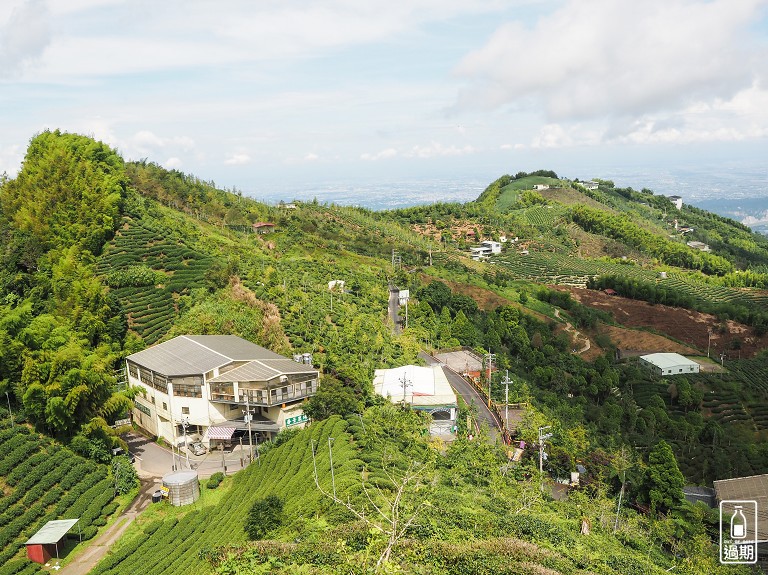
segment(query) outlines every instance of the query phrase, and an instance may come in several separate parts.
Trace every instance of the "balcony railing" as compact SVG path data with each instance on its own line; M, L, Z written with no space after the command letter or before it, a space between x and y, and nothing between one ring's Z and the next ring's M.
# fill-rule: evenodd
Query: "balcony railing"
M306 398L317 392L317 383L313 381L286 385L269 389L240 389L240 403L245 403L247 393L249 402L254 405L270 406L277 405Z
M217 392L211 392L211 401L220 401L230 403L246 404L246 395L248 404L255 406L272 406L290 402L306 398L317 393L317 380L305 382L285 385L273 388L253 389L239 389L239 393L237 397L233 394Z

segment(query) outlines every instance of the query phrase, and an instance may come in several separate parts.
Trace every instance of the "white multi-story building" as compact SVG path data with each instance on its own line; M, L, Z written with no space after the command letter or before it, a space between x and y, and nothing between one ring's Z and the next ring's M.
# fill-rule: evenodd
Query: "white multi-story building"
M502 243L488 240L481 242L480 246L470 248L470 254L472 259L476 261L486 258L494 254L500 254L502 250Z
M250 427L256 438L269 439L284 427L302 426L307 419L302 410L303 401L317 392L319 371L309 365L297 362L236 336L226 335L186 335L177 337L128 356L125 360L129 383L141 389L134 401L134 422L150 433L173 443L185 434L199 434L203 442L210 447L212 442L230 442L237 431L247 429L246 414L250 410L251 418Z

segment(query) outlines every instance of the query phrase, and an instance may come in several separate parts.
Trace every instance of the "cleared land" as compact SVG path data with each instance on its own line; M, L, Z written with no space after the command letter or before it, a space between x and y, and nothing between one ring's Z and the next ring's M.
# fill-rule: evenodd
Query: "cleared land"
M632 328L642 328L666 335L680 343L696 350L706 352L708 344L708 329L712 329L710 356L714 356L724 352L729 358L742 357L752 357L760 350L768 347L768 335L758 336L751 327L731 321L720 323L715 316L694 311L662 305L652 305L642 301L615 296L610 296L600 291L558 286L558 288L569 291L575 299L588 306L607 311L622 325ZM615 343L625 349L644 349L633 343L626 347ZM638 341L640 337L639 332L633 331L631 337ZM617 330L613 330L620 339L624 341ZM648 340L648 345L652 344L654 340ZM665 351L677 351L671 348Z

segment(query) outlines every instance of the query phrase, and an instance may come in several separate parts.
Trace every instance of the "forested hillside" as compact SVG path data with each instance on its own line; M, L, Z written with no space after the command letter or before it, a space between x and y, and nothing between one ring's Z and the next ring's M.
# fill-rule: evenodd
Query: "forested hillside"
M366 505L358 475L386 476L380 454L353 422L330 417L354 414L381 427L371 383L375 369L419 362L418 352L462 346L495 356L492 378L479 381L497 403L506 396L502 378L509 373L509 401L526 405L525 421L514 433L530 445L521 465L509 464L503 450L461 440L441 455L421 442L419 424L403 416L403 436L386 439L406 454L411 442L429 468L423 519L405 531L388 568L413 572L467 572L514 557L529 566L512 572L648 573L636 551L664 570L676 563L678 573L712 573L706 539L715 537L707 512L682 504L681 481L707 485L714 479L768 472L768 388L765 384L768 317L768 240L729 220L686 206L678 211L669 200L648 190L619 189L606 180L594 191L547 170L500 177L474 202L437 204L386 212L300 201L269 206L192 176L145 161L127 163L108 147L83 136L47 131L33 138L19 175L0 185L0 397L6 393L17 421L55 438L82 456L104 462L119 440L108 426L129 411L133 391L122 385L122 359L130 353L179 334L236 334L286 355L309 352L323 374L319 393L305 405L314 421L307 432L284 445L234 481L228 501L237 527L202 527L202 514L151 525L99 569L123 573L145 541L159 550L168 538L199 532L213 566L229 573L220 545L246 542L241 526L248 504L274 493L282 498L287 527L273 533L283 544L238 547L236 562L247 561L252 572L292 572L294 551L321 574L379 557L383 540L379 531L355 524L348 510L320 496L269 490L280 472L307 478L311 438L350 442L343 493ZM584 465L593 477L564 504L541 499L533 442L539 425L553 426L545 476L557 479ZM669 380L651 375L628 352L683 350L701 360L707 372ZM387 310L390 286L411 290L407 325L394 326ZM204 559L182 546L148 573L201 565ZM619 303L632 301L641 317L662 306L669 323L639 324ZM623 532L612 530L603 509L614 508L619 494L640 513L619 511ZM498 241L502 252L473 262L468 249L482 241ZM581 539L578 531L582 513L595 527L595 540ZM246 496L239 486L254 481L261 487ZM289 448L301 456L289 464L282 458ZM694 240L707 245L708 251L687 244ZM499 534L491 525L513 525ZM334 551L322 545L340 541Z

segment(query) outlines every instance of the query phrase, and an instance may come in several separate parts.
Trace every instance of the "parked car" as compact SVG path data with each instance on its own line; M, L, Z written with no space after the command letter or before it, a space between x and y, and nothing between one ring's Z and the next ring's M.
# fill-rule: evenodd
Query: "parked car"
M135 455L129 451L130 452L126 452L123 448L118 447L112 449L112 456L114 457L123 456L127 456L131 463L135 463Z
M202 443L198 441L190 444L188 448L191 453L196 456L204 455L207 451L206 447Z
M182 435L176 439L176 447L181 448L185 447L185 441L187 446L196 442L200 442L201 437L197 434L189 434L185 436Z

